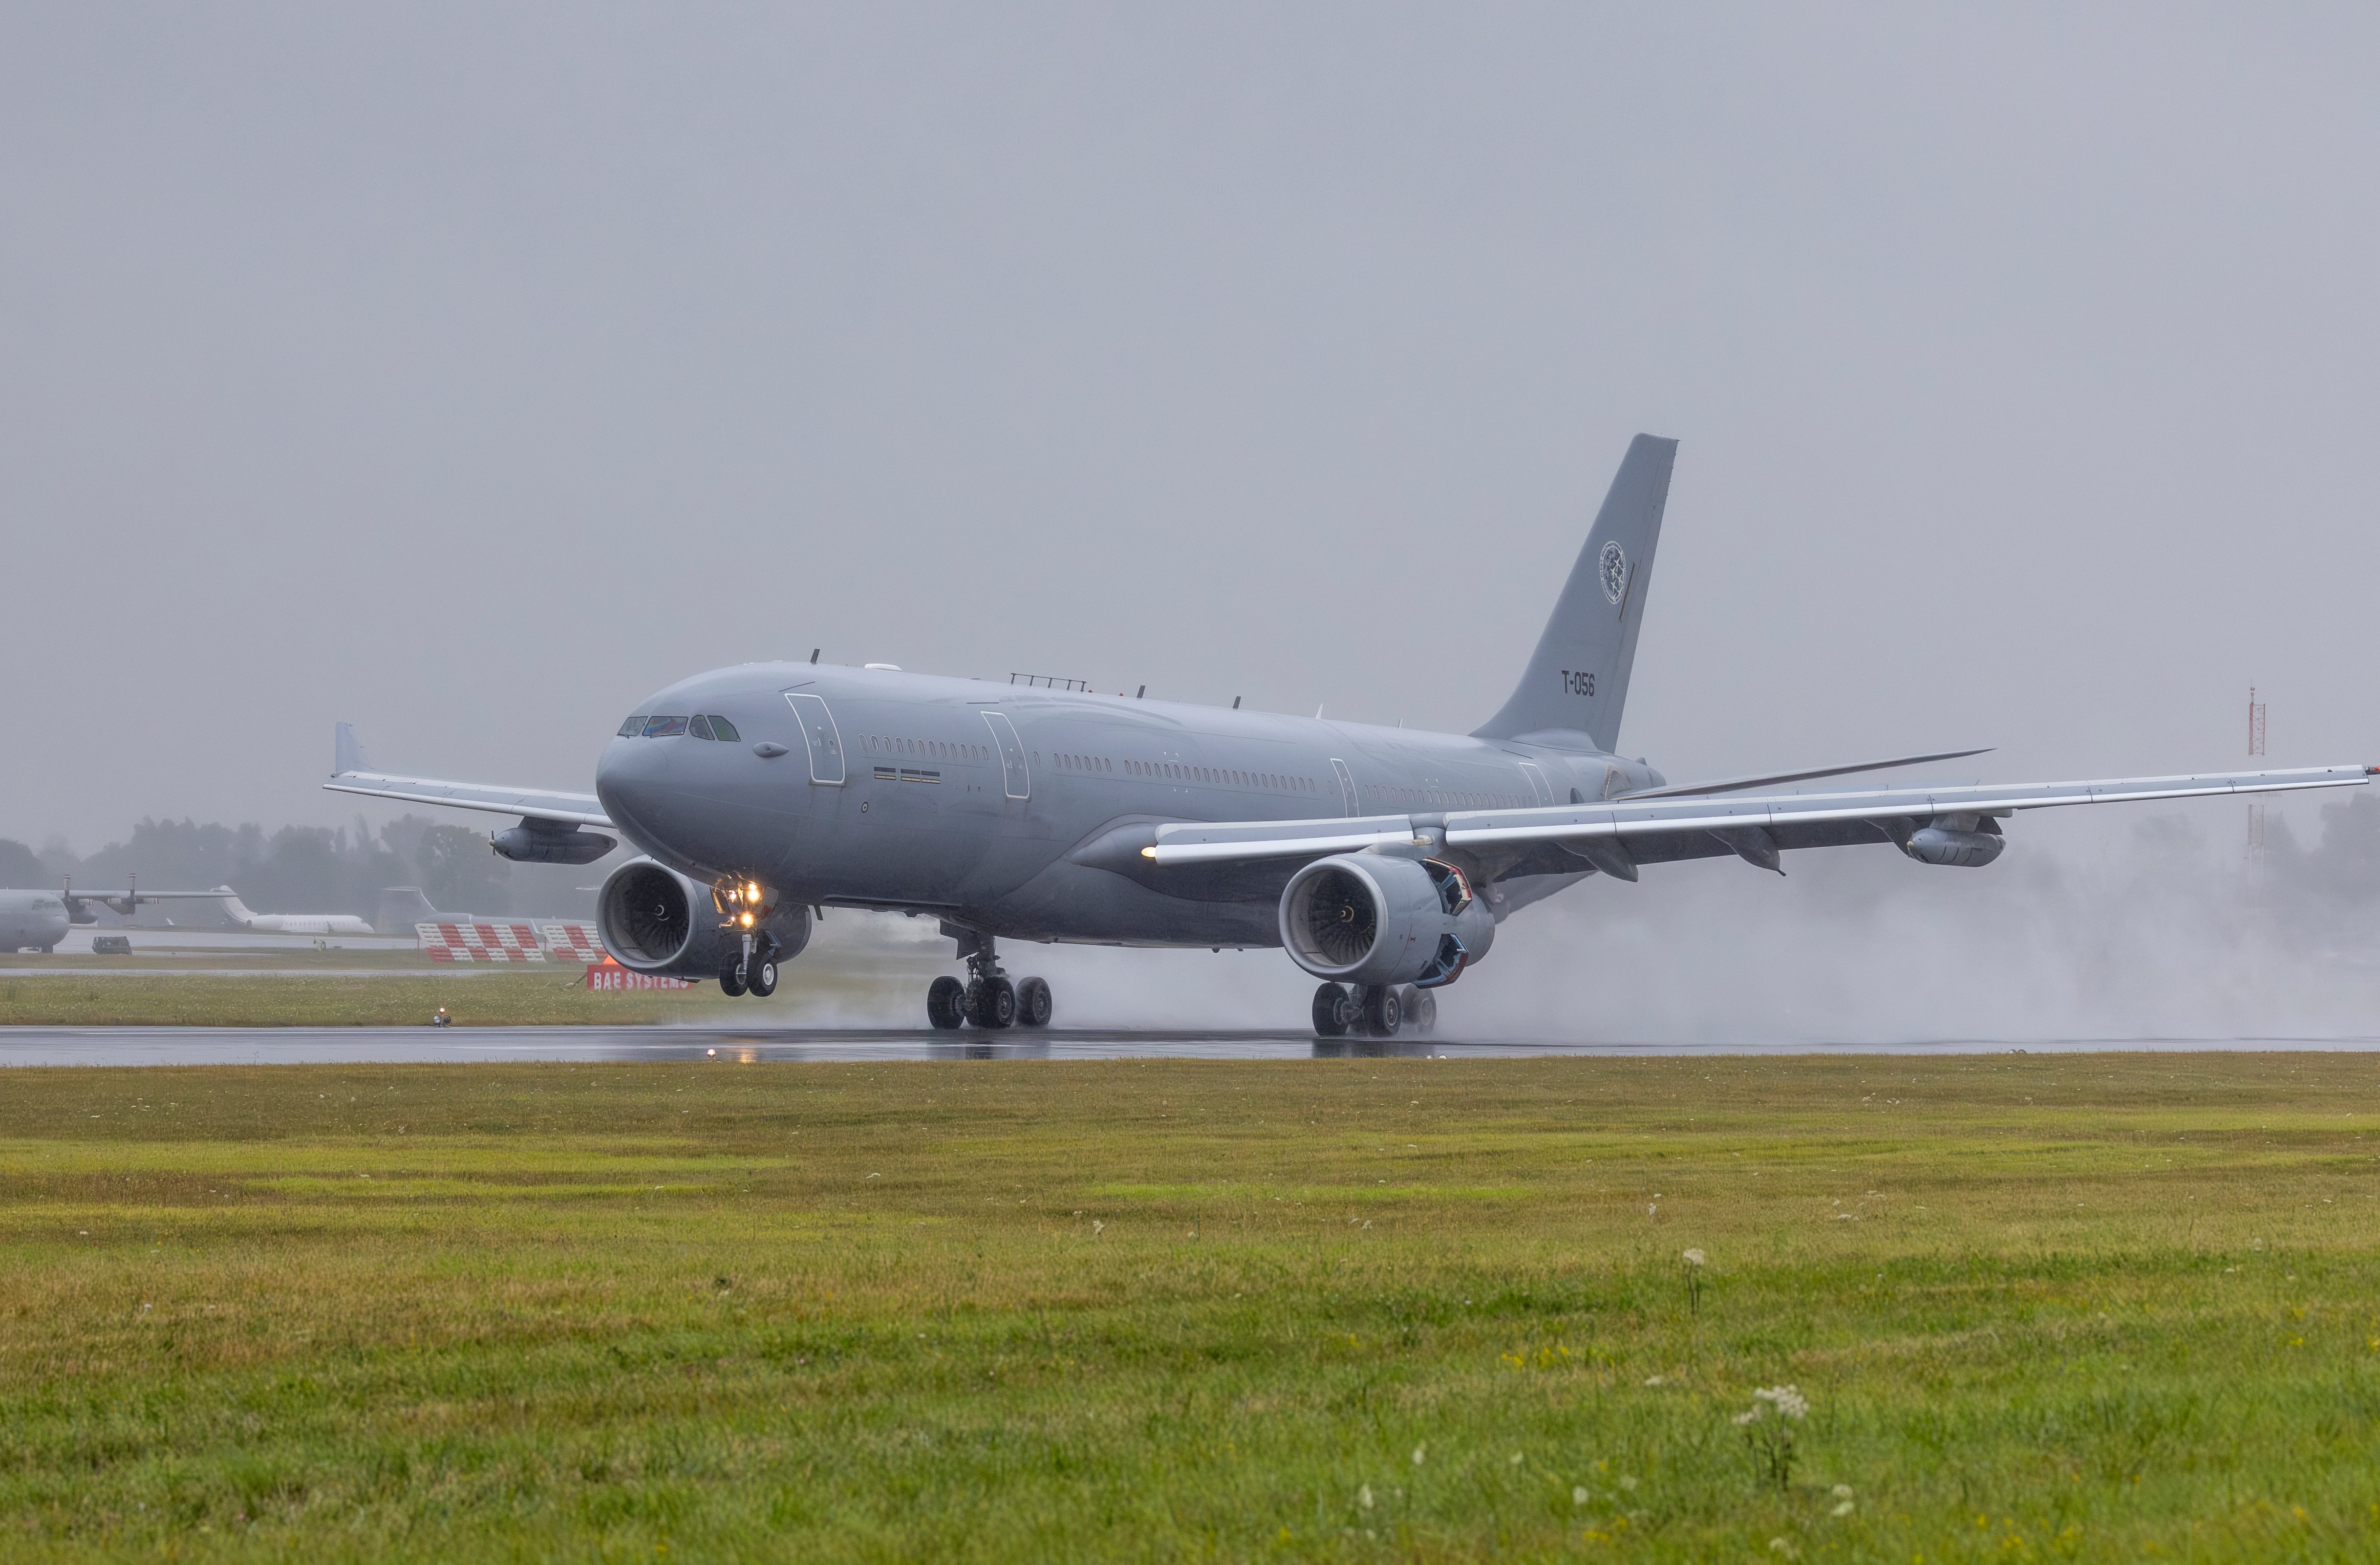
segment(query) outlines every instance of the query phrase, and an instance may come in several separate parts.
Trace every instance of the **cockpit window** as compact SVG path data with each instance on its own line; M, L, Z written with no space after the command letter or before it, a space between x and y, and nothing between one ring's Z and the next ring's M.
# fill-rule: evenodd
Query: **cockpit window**
M712 714L710 721L715 736L718 740L728 742L740 742L740 734L732 723L724 717Z
M632 716L625 721L617 732L617 736L631 737L639 735L647 721L647 717L641 714Z
M687 733L688 720L684 715L672 716L655 715L649 718L643 729L643 736L653 737L684 735Z
M697 714L689 721L688 731L693 737L702 740L710 740L714 737L710 724L710 721L705 714Z

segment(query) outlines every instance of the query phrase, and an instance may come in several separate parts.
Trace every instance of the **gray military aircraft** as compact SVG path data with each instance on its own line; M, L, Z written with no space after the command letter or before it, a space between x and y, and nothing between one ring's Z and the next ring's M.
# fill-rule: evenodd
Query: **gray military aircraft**
M128 917L140 904L168 900L219 900L222 892L138 892L136 879L123 891L74 891L69 881L59 890L0 890L0 952L12 952L29 948L50 953L72 926L95 924L99 921L92 904L103 905Z
M613 871L599 892L598 928L612 956L636 972L718 979L726 992L767 995L825 906L880 909L936 917L969 976L937 977L925 999L934 1027L1047 1025L1053 1011L1048 984L1006 976L997 940L1177 947L1277 947L1320 982L1312 1009L1317 1033L1390 1035L1435 1017L1434 993L1488 954L1500 921L1593 874L1634 882L1643 866L1730 854L1771 872L1791 850L1876 843L1929 866L1984 867L2006 845L1999 822L2021 809L2359 785L2380 770L2364 766L2068 782L1787 791L1794 783L1982 754L1970 750L1678 785L1615 750L1677 443L1641 434L1632 443L1531 661L1503 708L1466 736L1093 694L1072 681L1011 685L809 663L754 663L700 673L641 701L599 759L593 795L382 775L372 770L341 723L332 790L520 816L492 840L496 853L524 862L592 863L623 833L644 855Z

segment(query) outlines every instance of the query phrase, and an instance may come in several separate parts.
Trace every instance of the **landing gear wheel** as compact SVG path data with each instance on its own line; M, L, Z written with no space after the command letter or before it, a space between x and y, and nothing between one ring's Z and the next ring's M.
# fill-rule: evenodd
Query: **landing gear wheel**
M1318 1037L1334 1037L1344 1036L1359 1018L1359 1007L1347 989L1336 983L1325 982L1316 991L1312 1006L1313 1028Z
M1016 1022L1018 1012L1018 998L1015 986L1006 977L994 977L985 982L981 1001L982 1013L981 1025L992 1029L1005 1029Z
M747 969L746 976L746 987L748 993L755 998L766 998L772 994L777 985L777 967L772 955L764 955L755 959Z
M929 1024L938 1030L954 1030L965 1022L966 986L954 977L943 976L935 979L929 988L927 1001Z
M970 977L964 985L961 1006L963 1018L966 1025L977 1027L987 1026L984 1010L986 985L984 980L978 977Z
M1017 1025L1029 1028L1042 1028L1049 1025L1053 1010L1053 995L1046 981L1036 976L1023 980L1016 988L1017 1006L1015 1021Z
M1369 986L1366 990L1363 1002L1363 1016L1368 1033L1375 1037L1393 1037L1398 1032L1403 1017L1403 1007L1398 987L1386 985Z
M1434 1032L1437 1016L1437 1003L1433 991L1417 989L1411 991L1406 1007L1406 1024L1415 1033L1428 1035Z
M722 965L718 979L722 992L725 996L731 998L742 996L747 989L742 963L732 960Z

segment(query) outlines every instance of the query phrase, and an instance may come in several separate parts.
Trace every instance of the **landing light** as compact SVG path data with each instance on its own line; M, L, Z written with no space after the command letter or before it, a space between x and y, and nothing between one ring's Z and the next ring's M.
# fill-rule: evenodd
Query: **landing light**
M741 924L748 928L754 922L753 915L747 912L741 916Z

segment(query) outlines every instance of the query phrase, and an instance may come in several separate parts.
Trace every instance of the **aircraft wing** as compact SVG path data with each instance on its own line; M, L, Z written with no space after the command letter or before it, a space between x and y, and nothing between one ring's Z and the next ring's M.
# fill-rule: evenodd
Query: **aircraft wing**
M339 773L323 784L329 790L402 801L500 813L590 827L609 827L611 823L595 795L506 786L349 771Z
M507 814L577 826L610 827L600 800L591 795L380 774L371 768L350 724L342 722L334 724L334 771L325 789L401 801Z
M1458 847L1684 836L1715 838L1730 849L1729 835L1753 828L1785 831L1789 846L1897 839L1881 823L1957 815L2005 816L2020 810L2069 806L2285 792L2365 784L2380 768L2345 767L2065 782L1923 786L1824 793L1734 794L1689 797L1658 795L1636 800L1623 796L1589 805L1227 826L1184 824L1157 828L1157 843L1144 852L1160 865L1318 855L1411 839L1415 824L1443 824L1447 844ZM1873 837L1856 831L1860 823L1876 823Z

